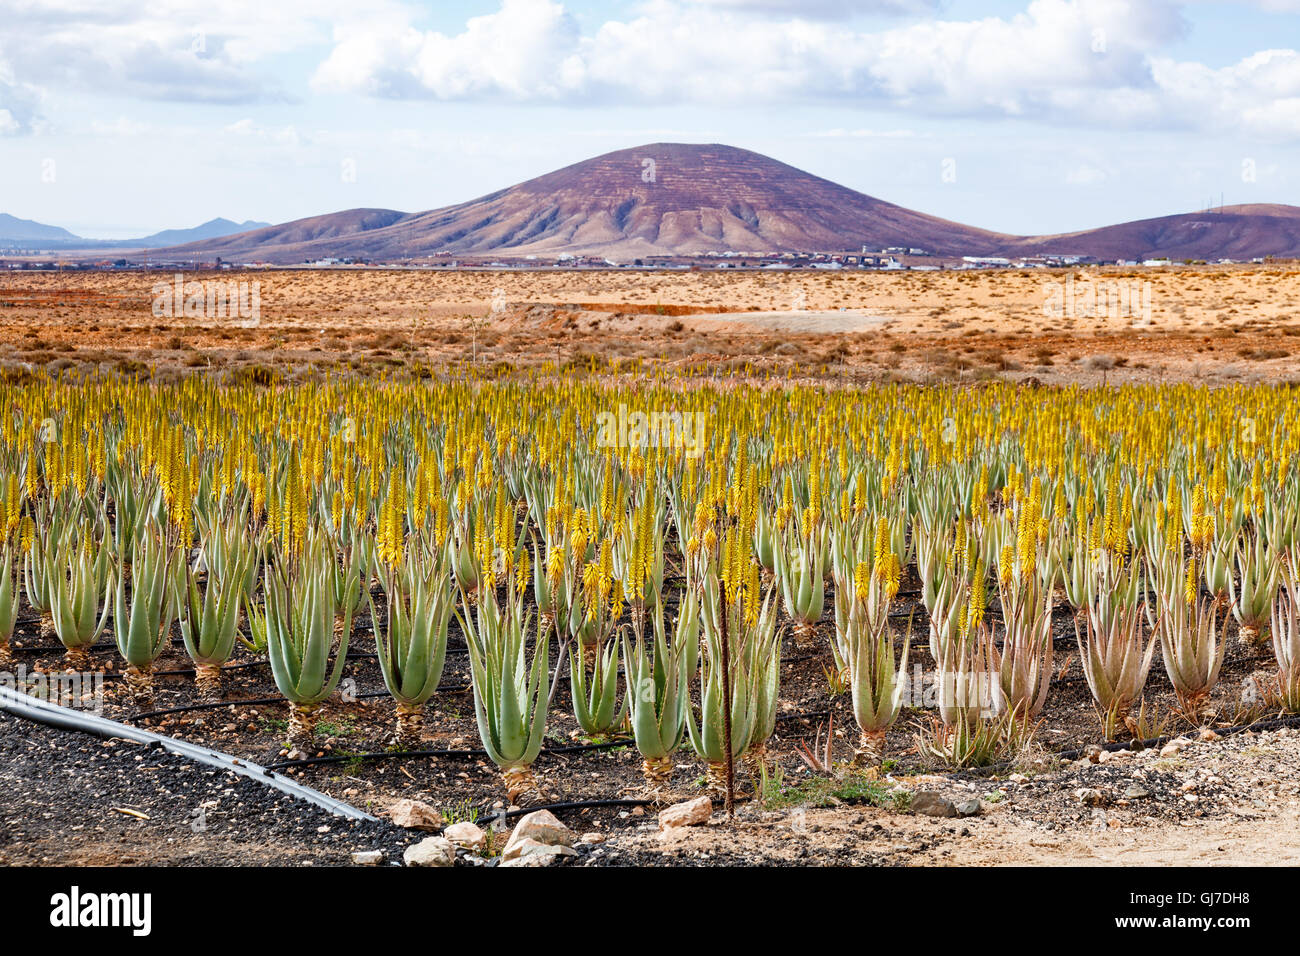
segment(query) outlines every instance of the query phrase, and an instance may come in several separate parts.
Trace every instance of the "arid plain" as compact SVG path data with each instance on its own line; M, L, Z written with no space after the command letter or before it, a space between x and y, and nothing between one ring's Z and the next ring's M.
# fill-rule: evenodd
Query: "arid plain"
M1291 262L1254 265L917 272L749 271L601 271L265 270L186 273L185 281L258 283L258 318L155 316L155 285L173 283L173 272L0 272L0 369L118 370L169 377L199 371L296 377L343 369L362 374L477 362L501 370L558 364L603 369L640 362L684 370L824 378L839 381L977 382L996 378L1045 384L1186 380L1213 383L1290 380L1300 346L1300 267Z

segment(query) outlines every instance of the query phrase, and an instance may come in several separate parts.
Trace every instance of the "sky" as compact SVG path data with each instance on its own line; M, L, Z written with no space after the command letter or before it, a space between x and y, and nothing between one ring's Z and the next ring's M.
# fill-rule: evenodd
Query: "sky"
M600 153L655 142L718 142L751 149L887 201L975 226L1015 234L1057 233L1206 208L1209 203L1300 202L1300 0L995 0L483 0L479 2L313 0L0 0L0 211L95 238L128 238L220 217L280 222L359 206L419 211L465 201Z

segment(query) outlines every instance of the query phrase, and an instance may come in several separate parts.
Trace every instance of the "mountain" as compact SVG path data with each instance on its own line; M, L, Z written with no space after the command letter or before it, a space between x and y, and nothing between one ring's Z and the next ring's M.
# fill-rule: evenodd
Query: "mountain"
M258 228L216 220L190 232L213 229L212 237L164 233L136 242L162 258L293 263L328 257L354 257L390 261L442 253L475 257L574 254L593 254L624 262L647 256L722 252L841 252L894 247L919 248L941 256L1083 255L1105 260L1168 257L1174 260L1300 256L1300 207L1254 204L1157 218L1050 236L1011 236L956 223L891 204L750 151L727 146L659 143L608 153L458 205L413 214L387 209L354 209Z
M945 254L992 251L1011 238L915 212L849 189L754 152L723 145L656 144L605 154L459 205L411 215L385 210L351 210L207 242L168 248L168 255L290 262L328 256L355 256L390 259L447 252L458 254L529 254L588 253L620 258L730 250L755 252L853 249L905 245Z
M67 230L59 227L46 225L29 220L20 219L8 214L0 213L0 240L34 240L39 242L50 241L55 242L74 241L79 238Z
M210 240L267 226L267 223L252 221L238 223L222 218L216 218L194 228L166 230L143 238L120 240L97 240L80 237L63 228L46 225L0 213L0 248L33 248L71 250L132 249Z
M1160 217L1067 234L1026 238L1010 245L1006 251L1021 255L1044 253L1078 253L1105 260L1166 257L1174 261L1190 259L1213 261L1222 258L1245 260L1263 256L1300 257L1300 207L1274 204L1244 204L1224 207L1209 211Z
M166 230L138 239L126 241L133 245L148 247L166 246L218 238L265 227L271 224L249 220L239 224L224 218L215 218L196 227L188 229L176 229Z
M209 258L220 257L224 259L295 262L308 258L360 255L360 239L363 234L382 231L412 217L411 214L385 209L354 209L262 228L215 240L185 244L151 252L161 252L181 258Z

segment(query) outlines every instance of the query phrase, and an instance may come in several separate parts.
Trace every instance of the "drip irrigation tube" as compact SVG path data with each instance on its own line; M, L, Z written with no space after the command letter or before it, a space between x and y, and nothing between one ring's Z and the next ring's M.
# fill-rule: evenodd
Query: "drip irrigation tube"
M1283 717L1262 719L1247 724L1235 725L1220 729L1211 728L1218 737L1232 736L1244 732L1256 732L1295 727L1300 727L1300 714ZM1182 735L1176 733L1153 738L1123 742L1107 742L1099 745L1104 750L1111 752L1126 750L1140 751L1160 747ZM1088 747L1074 750L1058 752L1054 756L1062 760L1079 760L1087 754Z
M402 751L387 751L367 753L339 754L274 762L266 765L267 770L292 769L325 764L348 763L357 760L398 760L437 757L467 759L488 756L485 749L442 749L436 750ZM635 744L634 738L624 738L600 743L544 748L539 752L543 755L554 755L616 748Z
M283 697L224 700L144 712L127 717L126 720L133 722L190 712L212 710L233 706L267 706L288 705L289 701ZM437 688L437 693L461 693L469 691L473 685L465 684ZM359 693L356 699L375 699L390 696L388 690Z
M261 766L205 747L43 701L0 685L0 709L17 717L61 729L78 731L105 738L117 738L164 750L206 766L237 774L314 805L338 816L353 820L374 822L376 818L350 805L335 799Z
M1184 734L1171 734L1142 740L1118 741L1107 741L1068 751L1048 752L1048 756L1063 761L1073 761L1086 757L1090 747L1095 746L1112 753L1126 750L1141 751L1160 747ZM1235 725L1224 728L1211 728L1218 737L1225 737L1247 732L1262 732L1279 729L1300 727L1300 714L1283 717L1262 719L1247 724ZM953 779L982 778L1010 769L1013 765L1011 760L1002 760L987 766L951 771L946 774Z
M526 815L538 811L562 812L572 810L620 807L641 807L658 805L656 800L643 798L614 798L583 801L566 802L536 806L524 807L504 811L486 807L478 808L483 817L504 820Z

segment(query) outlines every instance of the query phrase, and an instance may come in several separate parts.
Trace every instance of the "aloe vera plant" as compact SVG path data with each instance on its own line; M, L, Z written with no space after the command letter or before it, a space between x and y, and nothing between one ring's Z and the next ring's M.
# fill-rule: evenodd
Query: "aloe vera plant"
M1164 666L1177 695L1184 714L1194 721L1203 715L1208 697L1217 682L1224 657L1225 645L1219 638L1219 624L1217 620L1218 602L1211 598L1195 598L1191 601L1184 600L1181 595L1164 595L1158 629Z
M652 650L644 633L636 633L630 638L625 632L622 641L632 733L642 760L642 768L648 792L658 794L668 785L673 769L673 757L685 735L687 714L690 708L690 685L698 665L699 647L698 605L693 595L688 590L682 594L672 640L668 641L661 603L652 610Z
M239 632L240 615L248 588L247 577L253 566L254 552L250 549L231 554L224 553L221 562L209 562L209 572L201 594L199 584L199 572L187 565L181 570L178 580L178 613L180 629L187 653L195 665L195 684L199 696L206 700L215 700L221 697L221 669L231 657Z
M336 611L330 555L315 554L294 570L286 570L273 561L267 563L264 580L265 608L258 616L276 686L290 703L288 741L293 749L304 752L312 743L319 706L336 690L345 663L350 629L350 612L345 612L343 633L331 667L330 658Z
M55 640L52 611L53 607L53 581L59 561L60 533L36 523L30 516L24 519L24 537L26 543L21 552L21 575L29 606L40 615L40 635L43 641Z
M151 529L137 537L132 547L132 574L129 586L125 575L116 575L113 606L114 637L119 651L127 665L125 681L128 690L138 705L143 705L153 697L152 664L168 646L170 626L176 612L177 596L175 581L180 572L181 552L170 547L159 532Z
M753 620L740 619L746 631L739 647L753 676L753 706L754 722L746 755L752 769L759 769L766 761L767 742L774 732L779 700L779 685L781 662L782 634L778 628L770 590L764 606L752 616Z
M609 640L596 648L590 675L582 658L582 648L571 645L569 651L569 668L572 698L577 722L584 733L594 737L604 737L623 724L628 708L628 697L624 695L621 702L618 691L618 658L619 646L617 640Z
M725 745L723 667L721 655L711 653L704 658L700 671L701 701L698 725L692 711L687 712L687 726L690 742L697 755L706 762L706 787L712 794L725 793L727 749ZM731 668L732 690L730 717L732 741L731 758L739 757L749 746L755 724L755 694L753 690L753 675L746 670L742 662L734 661Z
M936 692L939 715L944 724L951 727L997 716L1005 711L1006 704L996 666L996 651L991 632L986 626L977 626L948 644L941 657L937 659Z
M1267 621L1272 609L1281 572L1281 553L1270 550L1263 538L1243 535L1237 542L1234 556L1239 578L1228 575L1228 596L1232 612L1239 625L1238 639L1244 648L1257 651L1262 645L1261 628Z
M1023 719L1036 717L1045 705L1052 677L1053 644L1052 637L1052 592L1030 574L1027 580L1018 577L1019 568L1008 568L999 577L1000 601L1003 613L1004 637L1002 647L993 651L993 660L1001 681L1002 693L1008 708Z
M102 539L93 541L89 528L84 526L78 534L67 538L64 545L52 558L54 565L48 578L52 624L55 635L65 648L67 666L73 670L82 671L90 669L91 662L89 650L103 630L108 616L113 590L113 578L109 541Z
M618 642L615 638L623 608L623 582L612 578L612 547L607 539L601 546L598 557L587 564L582 573L581 607L571 613L570 630L575 639L568 649L571 694L575 716L582 731L593 736L604 736L623 723L627 708L626 697L620 703L618 691ZM638 619L638 626L643 626L643 617Z
M1140 608L1136 602L1135 577L1127 572L1119 572L1113 580L1108 573L1091 601L1084 609L1085 630L1081 632L1076 617L1075 630L1083 669L1089 688L1109 727L1118 719L1122 719L1141 697L1156 645L1155 640L1142 641Z
M447 570L443 564L435 564L424 570L409 559L391 575L381 575L381 583L387 595L387 627L383 628L372 597L369 598L378 659L385 685L396 704L395 742L401 749L416 749L421 738L425 705L437 688L444 670L449 620L455 608Z
M1296 579L1294 565L1289 564L1277 595L1270 631L1272 645L1278 669L1278 681L1281 703L1289 713L1300 713L1300 580Z
M12 666L12 652L10 644L16 621L19 604L19 583L14 571L12 550L6 547L0 554L0 671L9 671Z
M560 634L569 633L569 618L574 604L577 587L577 574L567 556L568 552L562 542L547 546L544 559L540 544L534 541L532 569L534 597L538 609L540 626L548 627L554 624Z
M849 678L853 711L860 733L859 744L854 753L854 764L863 767L880 767L884 761L886 734L899 714L906 685L907 662L910 646L910 632L904 642L901 654L896 664L887 613L873 613L870 602L873 590L869 568L863 563L858 566L852 600L843 629L842 647Z
M369 596L370 591L368 585L371 574L373 543L360 536L340 549L338 561L330 561L330 581L334 602L333 636L336 646L342 642L344 628L350 627L364 595Z
M706 763L706 786L712 793L725 793L728 752L726 744L726 719L729 712L731 734L730 759L739 757L757 743L756 759L761 761L767 721L763 708L771 693L763 684L771 681L770 662L780 657L776 652L775 612L772 591L759 599L759 567L754 562L748 566L748 579L742 584L738 573L724 588L706 564L701 579L701 618L704 654L699 674L701 704L698 724L692 711L687 716L687 729L693 749ZM723 680L730 682L731 711L724 706L727 690ZM724 627L730 653L723 655Z
M492 591L484 590L476 604L476 618L469 613L469 598L463 599L465 614L457 612L468 643L478 731L486 752L502 773L507 796L513 802L530 799L538 787L531 767L543 744L548 698L549 630L539 627L531 664L527 659L526 637L531 621L511 588L503 611Z
M794 623L794 637L798 645L806 646L811 643L816 625L822 618L824 611L824 586L829 539L827 530L812 527L805 534L794 531L774 548L775 575L781 594L786 613Z

